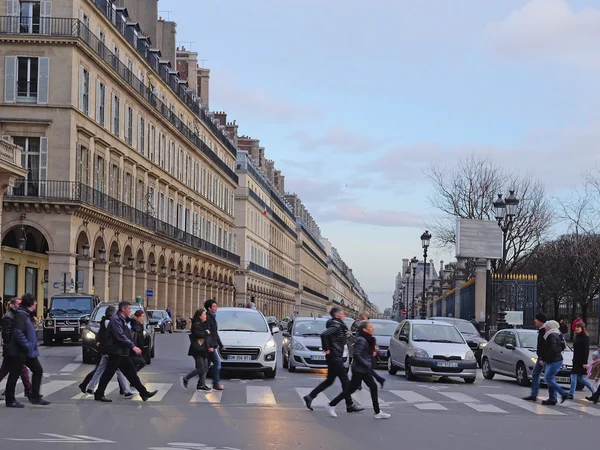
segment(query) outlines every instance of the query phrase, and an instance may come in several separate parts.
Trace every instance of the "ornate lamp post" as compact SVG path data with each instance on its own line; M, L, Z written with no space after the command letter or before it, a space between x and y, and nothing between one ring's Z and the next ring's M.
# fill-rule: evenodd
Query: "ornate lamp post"
M416 271L418 263L418 259L414 256L411 261L412 277L413 278L412 283L412 298L410 312L411 319L414 319L415 315L415 312L414 308L415 304L415 291Z
M501 330L507 327L506 318L506 285L505 281L506 275L506 260L507 252L506 245L507 235L513 223L518 211L518 207L520 200L515 197L514 193L511 189L507 198L503 199L502 194L498 194L498 198L494 204L495 214L498 225L502 231L502 249L501 272L501 294L499 304L497 323L497 330Z
M420 315L421 319L426 319L427 312L426 309L426 288L427 258L427 253L431 238L431 234L427 230L421 235L422 247L424 251L423 254L424 261L423 276L423 294L421 300L421 308Z

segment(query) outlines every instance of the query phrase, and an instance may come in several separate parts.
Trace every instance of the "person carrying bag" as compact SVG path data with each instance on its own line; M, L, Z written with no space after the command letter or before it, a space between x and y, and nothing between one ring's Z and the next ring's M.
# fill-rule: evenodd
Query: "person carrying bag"
M185 376L181 378L181 383L183 388L187 389L188 383L191 378L198 376L197 390L203 392L211 392L212 390L206 383L206 377L208 370L208 362L209 346L207 340L210 334L207 322L207 315L205 310L201 308L196 311L192 320L191 331L189 336L190 340L190 345L188 355L193 357L195 362L195 369Z

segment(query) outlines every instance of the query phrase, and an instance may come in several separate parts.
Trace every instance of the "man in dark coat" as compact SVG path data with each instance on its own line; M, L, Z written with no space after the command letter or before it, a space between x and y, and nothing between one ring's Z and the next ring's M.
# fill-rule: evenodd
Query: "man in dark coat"
M534 402L538 401L537 400L540 384L540 376L545 364L547 349L547 344L544 336L546 332L544 326L547 321L547 316L542 311L535 316L534 324L538 330L537 349L537 360L532 371L531 390L531 394L523 399Z
M4 359L0 368L0 382L9 374L10 370L9 364L10 360L8 349L11 339L13 326L16 312L21 304L21 298L15 297L9 301L9 309L4 315L2 322L2 343ZM25 389L25 396L29 398L31 395L32 386L30 380L28 368L24 365L22 367L21 379ZM1 395L5 396L5 392Z
M204 306L207 312L207 323L209 331L209 360L212 365L212 373L213 389L223 391L223 386L220 382L220 378L221 362L217 353L218 348L219 349L225 350L218 333L218 326L216 317L218 308L217 302L213 298L205 301Z

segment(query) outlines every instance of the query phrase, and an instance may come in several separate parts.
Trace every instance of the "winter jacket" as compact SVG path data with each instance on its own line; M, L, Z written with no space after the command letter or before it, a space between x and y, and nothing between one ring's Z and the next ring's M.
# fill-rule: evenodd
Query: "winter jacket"
M31 319L32 312L20 306L14 315L14 320L12 329L12 333L8 347L8 354L11 356L17 356L23 358L27 358L31 359L40 357L37 344L37 333Z
M559 331L563 334L567 334L569 330L567 324L563 322L563 323L560 324Z
M115 313L111 318L107 328L107 337L106 354L113 354L125 357L130 355L134 345L132 338L131 330L127 327L127 323L125 317L118 313Z
M2 321L2 330L3 354L8 356L8 347L11 341L12 329L15 317L15 312L13 309L9 309L5 314Z
M144 346L144 326L136 320L131 320L132 341L136 347L142 349Z
M211 312L207 310L207 319L206 323L210 332L209 338L208 340L209 344L209 348L217 349L218 348L222 348L223 346L218 333L218 326L217 321L215 315Z
M324 351L330 351L329 358L342 358L347 341L347 336L348 328L342 320L336 318L328 320L326 324L326 330L321 335L322 347Z
M564 360L563 359L562 352L565 347L565 343L563 338L561 334L557 333L552 333L548 335L546 340L547 346L546 356L544 361L547 363L552 363Z
M188 356L197 356L208 357L208 345L206 350L199 351L198 346L193 343L202 338L206 339L208 344L209 339L208 328L208 317L206 322L198 320L192 324L191 334L190 338L191 342L188 352Z
M573 347L574 354L573 357L573 365L572 369L571 374L582 375L587 375L587 370L583 366L588 364L589 350L589 337L583 334L576 334L574 338Z
M537 351L536 351L538 358L538 360L542 361L546 361L547 346L547 342L544 338L545 333L545 329L542 327L538 332L537 347Z
M354 353L352 365L352 371L359 373L369 373L372 371L373 355L370 346L366 339L362 336L358 336L354 345Z

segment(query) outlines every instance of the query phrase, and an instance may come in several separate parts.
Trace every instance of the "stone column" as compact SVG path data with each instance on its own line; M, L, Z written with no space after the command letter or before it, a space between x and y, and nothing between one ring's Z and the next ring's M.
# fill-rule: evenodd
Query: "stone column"
M60 294L64 292L64 287L62 287L64 280L63 273L70 273L71 277L67 281L66 292L72 292L71 286L71 282L74 281L76 266L75 261L76 255L71 253L55 252L48 252L49 257L48 264L49 273L48 292L48 299L55 295ZM60 287L55 288L53 283L60 283Z
M123 267L120 265L113 264L110 265L109 272L110 272L109 283L109 298L111 302L120 302L122 299L123 277Z
M97 260L95 263L94 274L94 293L99 297L100 301L105 302L109 301L109 268L108 263Z
M157 309L162 310L166 310L168 301L169 289L169 279L166 275L160 274L161 275L156 275L157 279L157 288L158 292L157 299Z
M185 316L187 315L186 305L185 290L185 280L184 276L180 274L180 276L177 281L177 287L176 302L177 314L182 316L186 321L187 319L189 323L189 318Z
M135 302L136 281L136 277L135 268L127 266L123 268L123 288L122 299L131 302Z
M485 330L486 316L487 283L487 274L488 260L484 259L476 259L476 271L475 275L476 279L475 284L475 318L480 324L480 329Z
M78 268L83 270L83 284L82 289L84 293L88 294L92 294L93 290L94 276L93 260L90 258L79 258L78 261Z
M174 321L177 316L177 307L176 309L177 303L176 301L177 297L177 279L174 277L168 277L168 286L167 293L165 297L165 309L170 306L173 316Z
M195 281L193 281L192 288L192 300L191 302L192 306L192 310L195 312L199 307L200 309L200 284L197 277Z
M185 317L187 321L188 318L192 318L195 311L196 302L194 301L193 292L193 283L192 279L189 275L185 282L185 289L184 300L185 310L187 312Z
M204 278L203 277L199 283L199 293L200 307L203 307L204 303L207 299L206 284L206 279Z
M135 288L135 297L142 297L143 302L150 310L149 305L150 301L154 303L153 299L149 299L146 297L147 283L147 273L144 267L136 269Z
M456 281L455 302L455 313L454 317L458 318L462 318L460 313L461 309L461 300L460 298L462 285L464 284L466 278L465 275L465 258L458 258L455 277Z
M159 287L158 284L158 276L156 272L147 273L146 280L146 290L151 289L154 293L154 297L150 299L148 307L151 309L159 309L158 304Z

